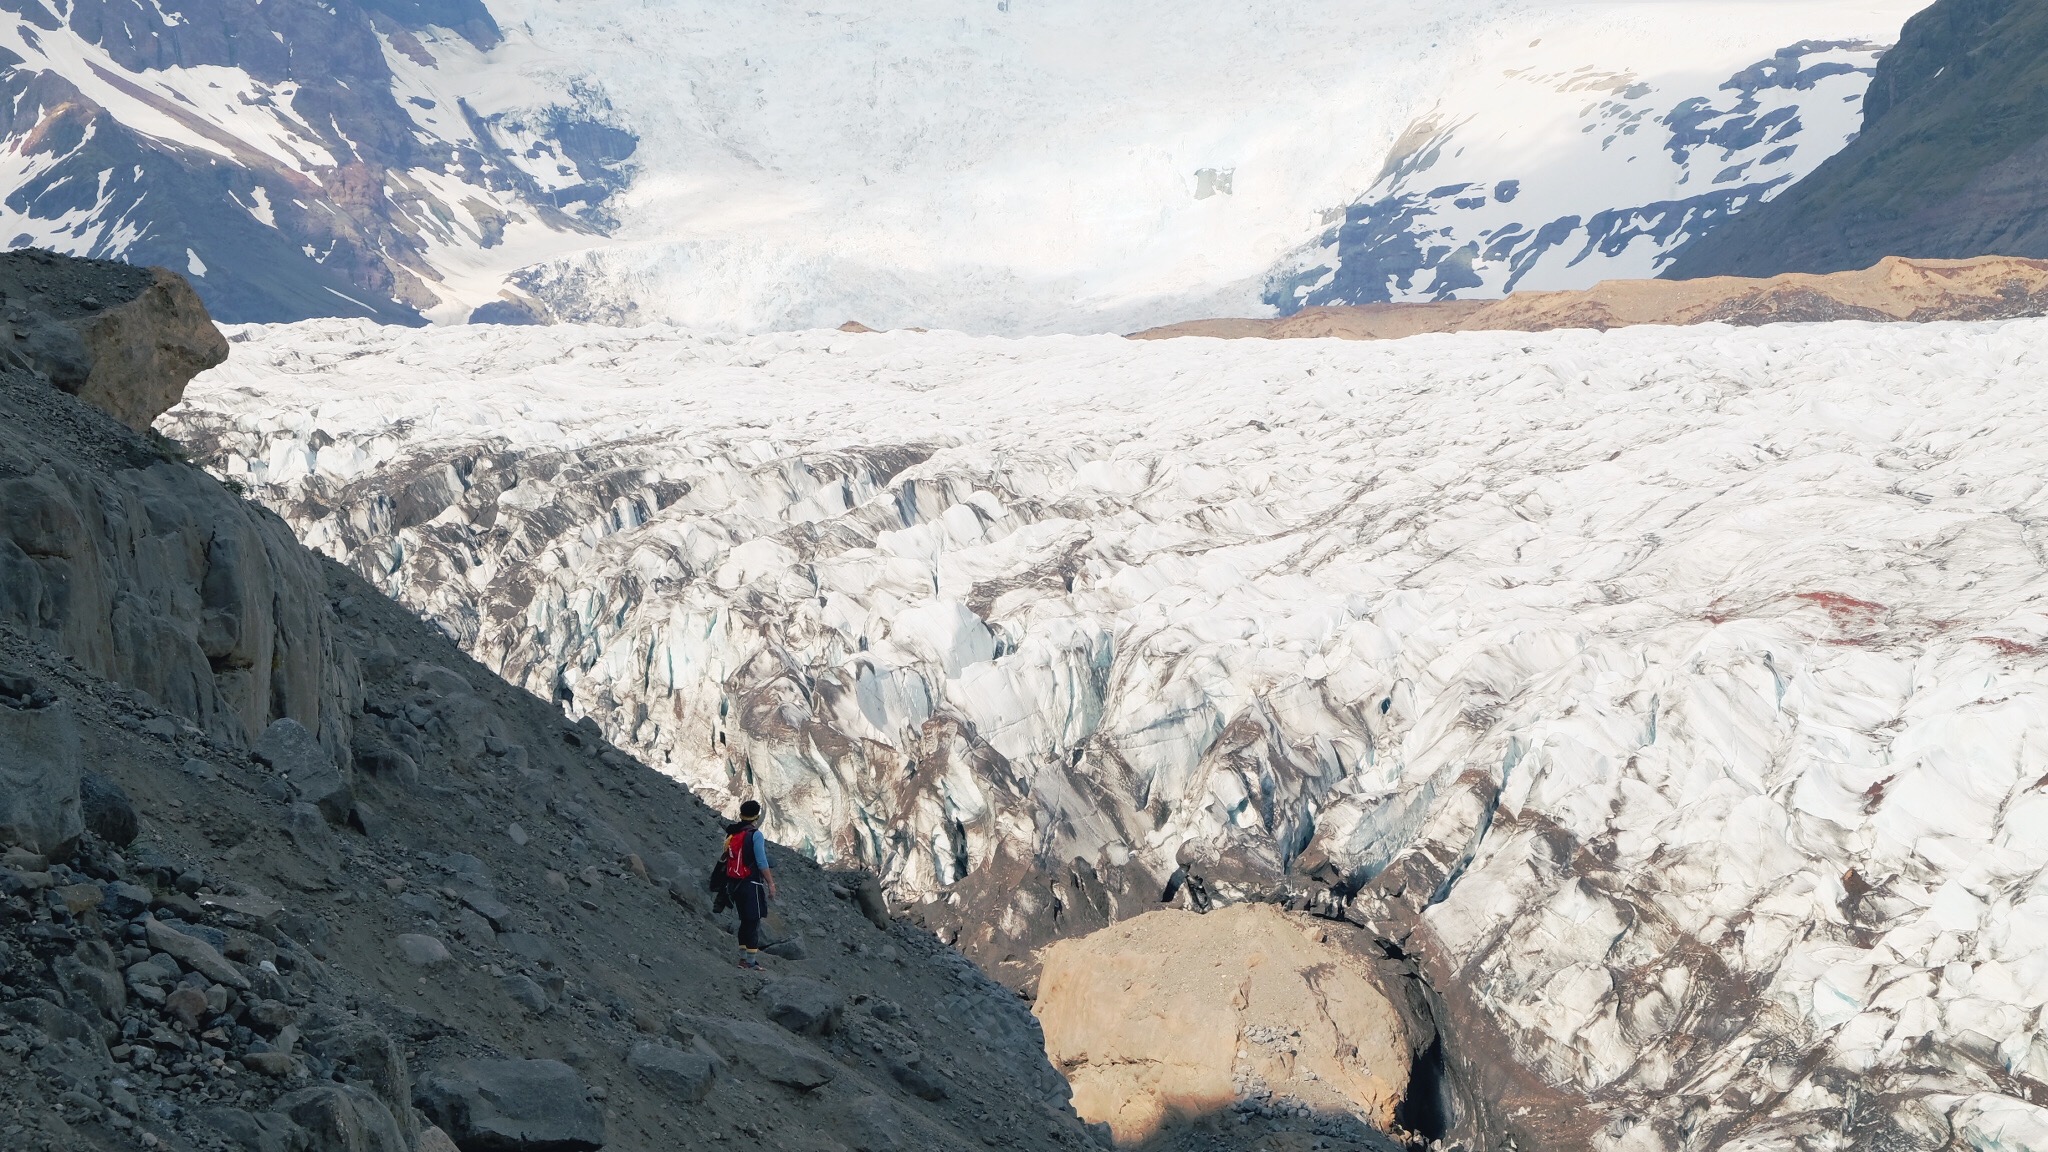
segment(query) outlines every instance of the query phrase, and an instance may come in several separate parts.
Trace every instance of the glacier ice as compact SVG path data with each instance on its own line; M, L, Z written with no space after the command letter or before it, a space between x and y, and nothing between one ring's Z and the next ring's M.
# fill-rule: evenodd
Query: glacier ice
M723 340L664 328L397 331L346 322L236 329L234 358L197 382L164 425L330 553L452 631L481 659L721 802L763 794L778 839L881 867L899 896L936 898L997 876L996 903L960 941L999 962L1049 913L1090 900L1150 901L1179 862L1213 870L1224 890L1364 880L1474 1006L1463 1027L1493 1029L1513 1060L1582 1104L1585 1141L1599 1148L2038 1147L2048 1114L2032 1102L2048 1075L2048 632L2040 465L2048 320L1969 325L1802 325L1428 336L1380 344L803 332Z

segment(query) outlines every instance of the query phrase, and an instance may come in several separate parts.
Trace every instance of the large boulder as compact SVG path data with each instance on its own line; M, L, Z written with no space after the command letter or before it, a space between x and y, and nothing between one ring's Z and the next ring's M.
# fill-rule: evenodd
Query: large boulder
M671 1099L689 1103L701 1102L714 1087L720 1062L702 1050L685 1050L651 1042L644 1042L634 1046L628 1054L628 1065L639 1076Z
M139 833L139 821L130 799L118 783L106 776L95 772L86 772L81 775L80 788L81 810L84 824L93 834L114 845L124 847L131 843Z
M845 997L837 988L819 981L798 977L787 977L769 982L762 990L761 999L770 1020L797 1034L812 1036L827 1035L836 1029L843 1013Z
M0 673L0 846L18 843L54 860L69 856L84 828L80 796L80 733L70 705L31 679Z
M305 1152L308 1135L287 1117L275 1112L254 1113L231 1107L201 1108L196 1114L201 1123L226 1137L232 1147L248 1152Z
M225 362L230 348L190 284L181 276L162 268L151 268L147 285L131 298L111 305L72 322L76 346L88 366L85 376L68 390L140 432L150 427L157 417L180 401L185 386L199 373Z
M1046 949L1035 1009L1044 1031L1047 1054L1072 1084L1074 1110L1086 1121L1108 1122L1119 1144L1142 1143L1175 1119L1216 1113L1260 1086L1320 1111L1358 1115L1384 1129L1406 1093L1413 1054L1407 1028L1368 959L1325 939L1314 922L1297 920L1269 905L1237 905L1203 915L1179 910L1158 910Z
M555 1060L479 1059L447 1064L422 1077L414 1092L414 1104L465 1152L593 1152L605 1143L603 1115L586 1099L584 1085L571 1067Z
M278 1099L271 1108L288 1118L307 1134L307 1152L410 1152L410 1143L390 1110L374 1093L355 1085L321 1084L294 1091Z
M297 801L315 806L329 823L345 825L354 802L348 780L333 758L302 724L286 716L269 723L252 750L256 758L282 775Z
M243 991L250 990L250 982L232 963L228 961L206 940L180 930L152 917L144 920L145 941L151 949L169 955L185 967L215 982Z
M303 1043L308 1050L331 1066L354 1068L352 1079L367 1085L385 1105L409 1144L419 1135L411 1104L411 1078L404 1051L391 1036L372 1022L357 1016L323 1008L315 1010L302 1026Z
M746 1066L763 1079L802 1091L812 1091L829 1083L838 1076L838 1066L777 1028L757 1022L676 1012L670 1017L669 1033L688 1047L702 1042L727 1060Z

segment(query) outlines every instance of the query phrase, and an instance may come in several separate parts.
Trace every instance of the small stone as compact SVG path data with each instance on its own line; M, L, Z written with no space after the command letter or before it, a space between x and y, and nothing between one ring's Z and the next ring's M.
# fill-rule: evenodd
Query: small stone
M181 986L169 993L163 1006L164 1012L172 1017L188 1031L195 1031L207 1010L206 995L198 989L188 986Z
M922 1058L922 1054L913 1050L887 1062L887 1069L893 1078L907 1091L921 1099L934 1102L948 1098L949 1092L945 1079Z
M562 872L555 870L548 870L545 875L545 885L551 889L565 893L568 889L568 882L566 877Z
M448 1135L438 1126L429 1126L421 1131L414 1148L414 1152L459 1152L458 1147Z
M240 1061L244 1067L250 1070L270 1077L283 1078L291 1075L294 1068L294 1060L289 1053L277 1051L252 1052L243 1056Z
M181 766L181 770L186 774L202 782L207 782L217 779L219 774L217 769L207 761L195 758L186 760Z
M507 826L506 834L516 846L524 847L529 841L528 835L521 825L515 822Z
M794 960L803 960L807 958L807 951L801 940L794 938L768 945L763 950L769 954L783 959Z
M579 879L587 886L593 889L597 888L601 882L601 876L595 865L585 867L579 874Z
M432 936L409 933L398 936L394 942L398 952L405 962L416 967L431 968L447 963L453 958L444 943Z
M131 883L116 881L105 885L102 891L103 896L101 906L105 911L122 920L132 919L150 908L151 894L147 889Z
M551 1005L546 993L538 984L525 975L515 974L504 978L502 984L508 996L529 1014L536 1017L544 1014L550 1009Z
M67 885L54 889L52 894L61 902L68 914L74 917L82 915L89 910L100 906L104 899L104 892L98 884L81 884Z

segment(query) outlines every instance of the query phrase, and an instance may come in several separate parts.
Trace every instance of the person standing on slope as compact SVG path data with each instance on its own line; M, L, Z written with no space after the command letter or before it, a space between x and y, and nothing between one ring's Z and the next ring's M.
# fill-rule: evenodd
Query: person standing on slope
M758 826L763 809L757 801L747 800L740 807L740 822L727 826L723 864L724 876L739 917L738 940L744 952L739 967L757 970L763 968L758 955L763 947L762 926L769 900L778 895L763 836Z

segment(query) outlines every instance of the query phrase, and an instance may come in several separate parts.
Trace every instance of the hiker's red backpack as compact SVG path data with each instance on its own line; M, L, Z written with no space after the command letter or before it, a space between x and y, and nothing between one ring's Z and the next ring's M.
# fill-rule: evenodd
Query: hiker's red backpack
M747 860L747 845L748 837L756 833L756 829L748 827L727 836L724 863L724 873L730 880L747 880L753 876L753 869Z

